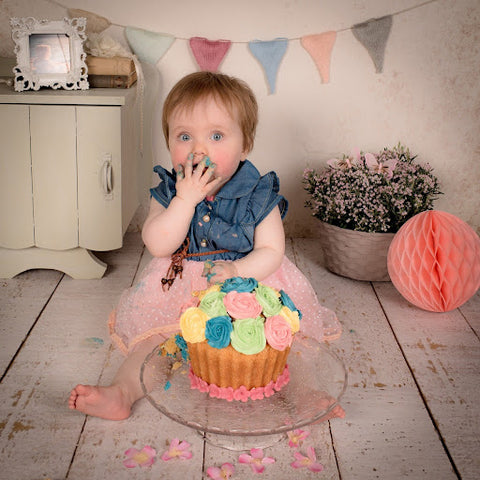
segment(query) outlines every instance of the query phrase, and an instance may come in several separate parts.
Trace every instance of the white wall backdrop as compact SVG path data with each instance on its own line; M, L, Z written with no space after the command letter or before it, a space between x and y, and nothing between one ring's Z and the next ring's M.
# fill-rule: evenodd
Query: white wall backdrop
M281 178L281 190L291 203L285 224L288 236L317 236L315 221L304 206L305 195L301 182L303 168L321 166L332 157L351 152L356 147L368 151L377 151L400 141L418 155L419 161L428 162L434 167L444 193L435 206L458 216L480 233L480 28L480 2L476 0L340 0L209 0L203 3L196 0L58 0L2 0L0 4L0 56L14 57L9 21L11 16L57 19L67 16L66 7L84 9L108 19L114 24L105 32L125 44L124 27L131 26L176 36L175 42L155 66L144 65L148 85L145 132L147 161L169 166L169 158L162 136L159 121L162 102L169 90L180 77L198 69L188 46L188 37L201 36L211 40L226 39L234 42L218 71L247 80L257 96L260 107L260 120L255 148L249 157L263 173L275 169ZM367 51L355 38L350 27L362 21L404 11L395 16L386 48L383 72L377 74ZM290 40L277 77L276 93L269 95L263 71L248 49L247 41L272 39L285 36ZM329 30L338 31L331 58L329 84L322 84L315 64L300 44L299 37ZM143 217L142 211L135 220L138 227Z

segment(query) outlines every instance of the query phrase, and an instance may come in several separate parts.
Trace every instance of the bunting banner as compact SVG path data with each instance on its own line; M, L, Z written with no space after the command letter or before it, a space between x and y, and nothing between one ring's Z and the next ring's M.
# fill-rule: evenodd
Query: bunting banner
M196 61L201 70L216 72L223 59L231 46L231 41L227 40L220 40L212 41L202 37L192 37L189 41L191 50Z
M301 38L301 44L305 50L309 53L316 65L323 83L329 83L330 61L331 54L336 38L336 31L331 31L318 34L305 36Z
M279 69L289 43L293 41L300 41L301 45L311 57L316 66L323 84L330 83L330 68L333 49L338 33L351 30L355 38L367 51L373 62L376 73L383 73L385 52L387 43L393 23L393 17L419 8L439 0L426 0L418 4L379 18L375 18L335 31L328 31L295 38L279 38L269 41L254 40L249 42L236 42L229 40L217 40L213 41L203 37L180 38L169 34L153 32L133 27L116 24L94 13L78 9L72 9L64 6L70 17L87 17L87 35L99 34L111 26L123 27L130 47L139 60L155 65L163 56L175 40L181 40L188 41L193 56L200 69L204 70L217 71L232 45L238 43L248 43L249 50L260 64L265 74L270 94L275 93ZM58 0L45 0L51 3L62 6Z
M381 73L383 70L384 56L387 40L389 36L393 21L392 15L388 15L380 18L370 20L366 22L354 25L352 29L353 34L358 41L366 48L375 66L376 73Z
M282 60L286 52L288 44L288 38L278 38L270 41L263 41L255 40L248 43L249 48L251 52L260 63L266 75L270 93L274 93L276 88L276 80L279 67Z
M127 26L125 29L125 33L128 42L132 50L140 60L155 65L170 47L176 38L172 35L153 32L137 28Z

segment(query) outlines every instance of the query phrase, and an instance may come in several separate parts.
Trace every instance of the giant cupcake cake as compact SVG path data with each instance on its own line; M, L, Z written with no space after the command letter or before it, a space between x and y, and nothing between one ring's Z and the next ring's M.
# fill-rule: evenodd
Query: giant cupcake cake
M269 397L289 382L289 373L287 360L295 333L299 330L301 315L288 295L282 291L278 291L251 278L234 277L200 292L194 292L196 306L185 308L180 318L181 335L176 337L176 345L187 346L190 365L190 377L191 387L207 393L211 396L228 400L257 400Z

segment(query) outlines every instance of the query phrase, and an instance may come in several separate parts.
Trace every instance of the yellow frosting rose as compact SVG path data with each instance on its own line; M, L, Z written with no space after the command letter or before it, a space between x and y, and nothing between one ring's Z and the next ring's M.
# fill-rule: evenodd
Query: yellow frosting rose
M200 301L209 293L214 292L219 292L220 290L220 286L219 284L215 284L206 289L207 290L196 291L192 293L194 296L198 297Z
M198 343L205 340L205 329L208 318L207 314L197 307L190 307L180 316L180 326L182 335L185 341L192 343Z
M283 306L279 313L279 315L280 315L289 323L292 330L292 334L294 334L299 331L300 327L300 321L298 313L298 311L293 311L289 309L290 308Z

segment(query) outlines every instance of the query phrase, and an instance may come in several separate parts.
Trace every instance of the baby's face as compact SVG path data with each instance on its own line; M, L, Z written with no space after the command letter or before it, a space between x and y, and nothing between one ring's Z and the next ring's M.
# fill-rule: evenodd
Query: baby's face
M248 152L244 152L244 140L241 128L236 118L232 118L228 110L222 104L208 98L197 102L192 109L178 108L174 110L169 120L169 145L173 167L177 172L179 165L185 165L188 156L193 153L194 157L193 161L194 167L207 155L216 166L214 176L223 178L220 187L230 179L238 168L240 161L244 160Z

